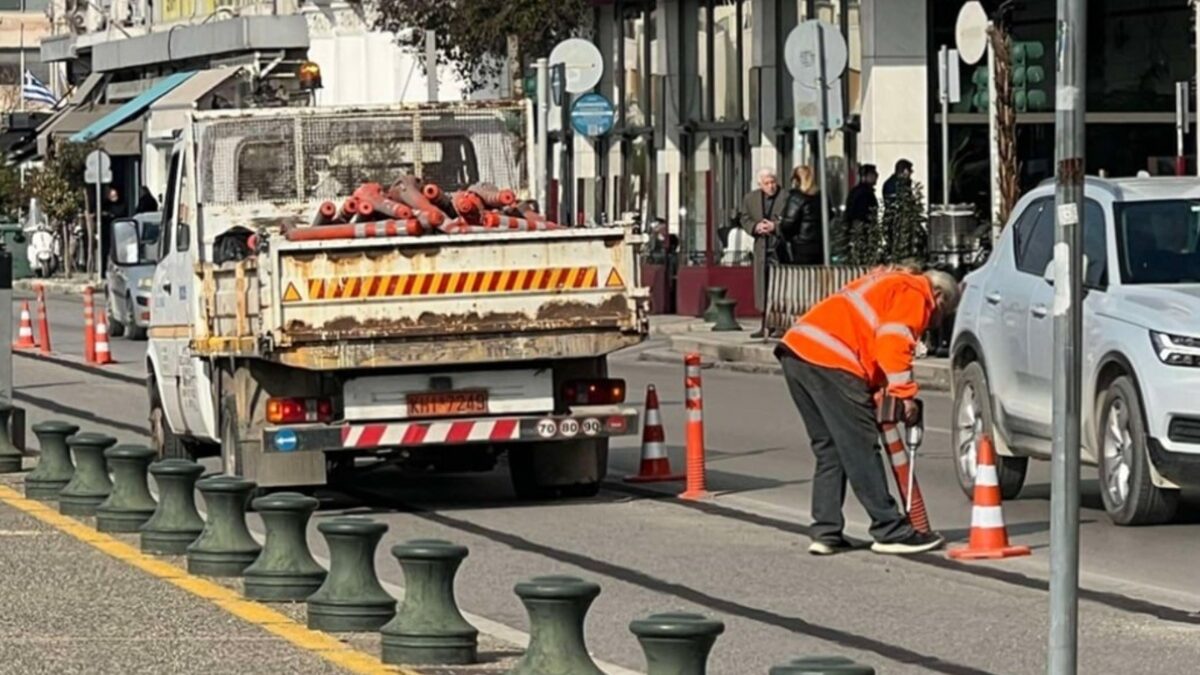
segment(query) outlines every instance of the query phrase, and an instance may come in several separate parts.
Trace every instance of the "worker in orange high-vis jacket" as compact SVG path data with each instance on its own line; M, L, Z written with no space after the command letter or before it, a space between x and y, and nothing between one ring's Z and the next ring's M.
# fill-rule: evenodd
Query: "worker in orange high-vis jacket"
M871 518L872 551L888 554L910 554L936 549L944 542L939 535L916 533L893 499L877 452L879 435L875 394L882 391L903 402L906 419L918 414L915 400L918 390L912 371L915 345L928 328L954 312L960 293L953 277L943 272L886 266L860 278L818 304L797 320L776 351L790 392L805 424L816 461L812 489L811 554L830 555L850 548L843 536L844 520L842 511L847 481Z

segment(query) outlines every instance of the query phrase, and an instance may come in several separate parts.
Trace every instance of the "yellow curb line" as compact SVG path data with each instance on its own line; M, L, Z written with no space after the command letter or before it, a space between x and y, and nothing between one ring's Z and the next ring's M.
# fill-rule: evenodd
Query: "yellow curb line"
M0 501L33 517L115 558L211 603L221 609L331 663L353 673L364 675L387 673L397 675L422 675L416 671L382 664L378 658L354 649L328 633L307 628L267 605L245 599L232 589L193 575L174 565L146 554L118 539L97 531L36 501L27 499L9 487L0 486Z

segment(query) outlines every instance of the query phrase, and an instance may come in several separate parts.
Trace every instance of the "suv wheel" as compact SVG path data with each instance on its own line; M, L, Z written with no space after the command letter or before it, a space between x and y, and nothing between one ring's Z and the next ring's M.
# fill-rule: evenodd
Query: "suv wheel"
M1104 506L1112 521L1119 525L1142 525L1163 523L1172 519L1178 507L1179 491L1157 488L1151 481L1149 461L1145 441L1145 429L1139 396L1129 376L1121 376L1116 379L1102 396L1097 435L1099 442L1099 479Z
M979 362L972 362L956 372L954 378L954 388L952 442L955 469L961 489L969 499L973 499L977 459L977 446L979 439L985 436L995 439L990 393L985 372ZM1003 499L1012 499L1018 496L1023 486L1029 460L1024 457L1006 457L996 454L996 467Z

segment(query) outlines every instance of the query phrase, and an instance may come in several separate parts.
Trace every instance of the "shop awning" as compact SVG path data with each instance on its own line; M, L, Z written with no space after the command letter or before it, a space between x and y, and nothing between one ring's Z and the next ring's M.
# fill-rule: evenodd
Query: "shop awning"
M186 123L188 113L193 110L204 109L211 106L200 105L202 99L238 73L239 67L221 67L197 72L186 82L182 84L150 105L146 128L147 139L168 138Z
M38 154L45 157L51 138L74 137L97 124L119 110L119 106L110 105L67 107L63 114L38 130ZM100 139L100 146L111 155L117 156L140 155L142 151L141 146L141 133L143 125L139 118L121 123L109 129Z
M168 76L134 98L70 137L70 142L86 142L97 139L142 112L153 103L170 92L190 78L195 72L189 71Z

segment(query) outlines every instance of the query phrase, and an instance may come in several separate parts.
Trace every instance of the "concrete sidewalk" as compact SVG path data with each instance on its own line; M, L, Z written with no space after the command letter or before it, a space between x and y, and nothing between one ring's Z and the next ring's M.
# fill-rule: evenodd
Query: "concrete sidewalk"
M379 661L379 633L330 634L306 629L304 603L261 604L243 599L240 579L210 579L189 574L183 557L149 556L139 552L137 535L111 535L95 532L93 518L77 519L59 515L56 503L24 500L22 474L0 476L0 601L0 672L23 673L153 674L266 673L395 673L406 675L492 674L511 669L516 653L481 635L480 651L485 663L472 666L411 668L386 666Z
M749 336L760 327L756 320L742 321L743 332L713 332L709 324L700 319L669 315L651 316L651 335L669 341L669 348L648 349L640 354L640 360L678 364L683 354L695 352L716 367L741 372L764 374L777 374L782 373L773 352L778 341L754 339ZM923 358L914 363L914 374L918 382L927 389L944 391L951 389L951 374L948 360L943 358Z
M43 286L47 294L70 295L82 295L86 287L92 286L97 293L103 293L106 287L105 280L96 281L93 277L76 275L71 277L29 278L13 280L13 290L33 292L39 284Z

